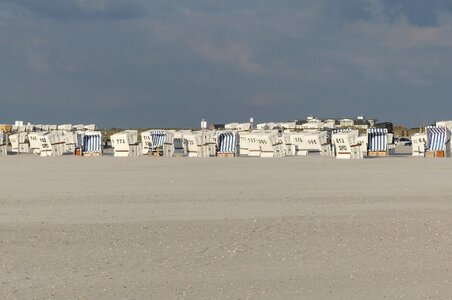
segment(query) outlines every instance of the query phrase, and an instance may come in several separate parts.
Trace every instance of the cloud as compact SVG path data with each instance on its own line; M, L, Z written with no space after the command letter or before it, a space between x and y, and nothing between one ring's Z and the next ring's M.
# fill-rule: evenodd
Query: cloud
M452 46L452 15L443 15L440 23L435 26L419 26L409 23L406 18L402 17L397 20L382 22L373 22L371 21L355 23L348 26L349 34L356 34L368 39L375 45L380 47L384 46L393 49L404 49L424 47L435 47Z
M387 19L396 21L402 17L407 19L408 23L421 27L429 27L438 25L439 21L439 15L443 13L452 13L452 3L448 0L429 0L427 3L423 0L383 0L381 2L383 11Z
M435 83L435 77L448 72L451 64L444 60L448 53L452 48L452 14L442 12L438 14L438 21L436 25L423 26L411 23L403 14L397 19L392 19L382 16L363 21L351 22L345 25L343 30L338 36L338 44L343 44L342 40L355 47L343 46L347 51L339 51L335 54L331 54L331 58L337 61L341 59L352 66L356 66L364 77L385 84L389 84L397 82L414 86L422 86ZM373 15L379 16L379 12Z
M446 101L452 91L449 82L452 75L452 23L451 12L446 0L354 0L264 0L260 1L248 0L215 1L207 0L151 0L2 0L0 4L0 101L14 101L15 105L3 105L2 117L26 111L20 104L38 103L47 110L37 111L42 117L55 118L50 107L58 107L58 119L71 118L84 107L92 107L91 115L107 126L197 126L200 117L224 121L252 115L261 120L301 118L308 114L342 116L357 112L385 119L396 116L395 111L402 109L404 121L414 123L415 119L410 103L422 108L426 119L441 115L435 107L441 107L443 112L452 109L452 105Z
M58 0L44 0L40 1L30 0L3 0L12 7L14 5L16 13L25 9L32 14L42 17L61 20L70 19L133 19L142 16L144 12L142 6L137 2L133 1L111 0L66 0L62 1Z
M263 74L265 71L265 67L253 61L250 48L246 42L240 41L227 42L223 47L216 46L208 41L204 41L202 44L195 46L197 53L206 60L215 64L221 64L230 65L239 69L244 72L259 74Z

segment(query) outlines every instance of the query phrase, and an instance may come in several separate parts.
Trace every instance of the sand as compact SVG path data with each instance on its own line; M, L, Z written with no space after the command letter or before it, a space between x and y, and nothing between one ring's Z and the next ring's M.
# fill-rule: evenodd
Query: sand
M0 299L400 299L448 299L452 293L452 159L422 159L405 156L346 161L323 157L298 157L275 159L241 158L237 159L137 158L95 158L69 157L43 158L24 155L20 157L9 156L0 160Z

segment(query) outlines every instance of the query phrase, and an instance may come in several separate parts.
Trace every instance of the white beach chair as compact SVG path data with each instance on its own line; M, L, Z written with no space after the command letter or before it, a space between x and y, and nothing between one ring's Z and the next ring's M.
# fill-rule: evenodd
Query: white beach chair
M285 145L280 138L280 134L277 130L270 131L254 131L250 133L241 133L246 136L246 142L248 145L248 156L261 157L265 158L270 157L280 157L284 156L285 151L284 149Z
M296 148L292 141L292 135L296 133L292 132L284 132L282 135L281 140L284 144L284 156L295 156L296 154Z
M29 153L30 149L28 139L28 132L23 131L19 133L13 134L9 136L9 140L11 144L11 151L17 153L19 148L21 154L22 153Z
M176 156L188 156L188 142L186 138L184 138L184 134L190 133L190 131L178 131L174 133L173 141L174 151L173 155Z
M41 145L40 136L41 136L43 132L41 131L37 132L33 132L29 133L28 138L30 146L30 151L35 154L39 155L41 150Z
M141 137L142 151L143 155L146 155L151 152L152 144L152 139L151 130L149 130L141 132Z
M216 155L216 144L214 135L214 131L206 130L200 131L183 132L183 138L186 144L187 154L188 157L208 157Z
M241 138L245 140L240 142L240 146L241 144L240 151L241 153L251 157L260 157L261 155L261 148L259 142L259 133L258 131L254 131L250 133L242 133Z
M336 157L338 159L363 159L363 154L361 150L361 146L358 141L358 134L359 136L358 130L351 130L349 131L345 131L334 133L332 135L332 139L335 145Z
M411 137L412 145L412 156L419 157L425 157L425 154L427 146L427 134L425 133L416 133Z
M39 132L30 133L29 137L30 141L30 147L32 147L34 153L39 155L43 157L52 156L58 156L63 155L64 143L61 132L55 131L41 131Z
M208 155L204 152L203 141L203 136L201 132L199 131L194 131L196 132L185 133L183 136L187 143L187 153L188 157L198 158L199 157L205 157Z
M360 145L362 155L365 156L367 156L368 142L368 135L366 134L362 134L364 135L359 135L357 140L359 145Z
M305 132L294 133L290 135L291 142L295 149L295 155L300 155L317 154L329 156L332 152L331 149L331 145L328 140L328 133L325 131L303 131Z
M0 129L0 156L6 156L7 154L7 147L6 134L2 131Z
M242 133L239 138L239 151L240 155L249 155L249 148L248 137L249 133Z
M110 137L112 145L114 149L114 157L130 157L139 156L142 152L141 145L138 141L138 135L137 130L126 130L121 132L114 134Z

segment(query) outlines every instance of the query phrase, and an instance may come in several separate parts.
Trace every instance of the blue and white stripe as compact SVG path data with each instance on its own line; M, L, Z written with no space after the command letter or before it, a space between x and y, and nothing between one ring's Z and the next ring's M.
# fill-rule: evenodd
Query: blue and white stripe
M218 135L217 140L217 146L218 152L225 153L234 153L236 152L237 144L237 134L234 132L223 132Z
M430 127L426 127L427 139L427 150L432 151L442 151L446 150L447 136L447 129L445 128L440 128L432 126L428 126Z
M102 151L102 141L101 134L85 134L83 137L83 152L90 153L101 153Z
M387 151L388 147L388 136L387 138L388 130L385 128L370 128L367 130L368 136L368 151Z
M162 147L164 144L166 139L166 135L167 135L165 130L153 130L150 132L152 143L151 147L153 151L154 150L157 148Z

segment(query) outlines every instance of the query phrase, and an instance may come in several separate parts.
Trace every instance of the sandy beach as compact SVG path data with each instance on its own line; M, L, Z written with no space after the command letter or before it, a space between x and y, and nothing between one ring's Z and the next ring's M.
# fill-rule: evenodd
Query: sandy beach
M255 159L251 158L223 159L151 158L75 157L69 156L46 158L25 155L0 158L0 299L428 299L448 299L452 293L452 186L452 159L422 159L405 156L348 161L325 157L290 157L278 159Z

